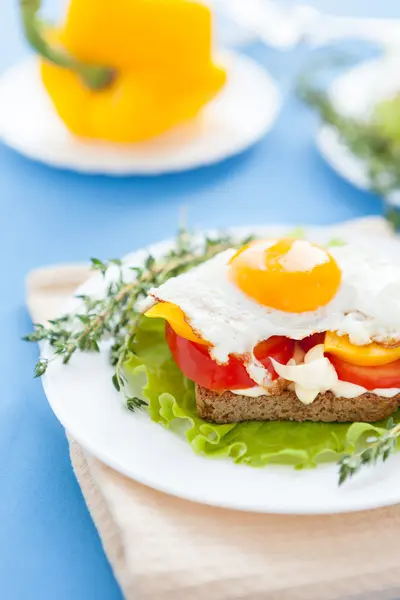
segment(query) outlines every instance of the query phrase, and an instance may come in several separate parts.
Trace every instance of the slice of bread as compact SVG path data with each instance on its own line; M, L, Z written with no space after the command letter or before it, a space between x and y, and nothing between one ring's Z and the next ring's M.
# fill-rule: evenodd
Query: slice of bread
M318 395L314 402L308 405L303 404L293 391L285 390L276 395L262 396L255 398L235 394L229 391L220 394L196 385L196 403L199 416L207 420L219 423L230 423L251 420L265 421L270 420L312 421L327 422L373 422L387 418L393 414L400 405L400 393L392 398L387 398L368 393L352 399L336 397L330 392Z

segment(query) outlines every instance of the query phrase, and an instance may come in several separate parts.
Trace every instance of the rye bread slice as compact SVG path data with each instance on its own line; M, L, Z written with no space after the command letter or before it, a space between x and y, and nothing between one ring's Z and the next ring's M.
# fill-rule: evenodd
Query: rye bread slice
M387 418L393 414L400 405L400 393L392 398L386 398L370 393L366 393L358 397L350 399L335 396L330 392L319 394L312 404L306 405L299 401L294 391L286 390L275 395L253 398L235 394L229 391L219 394L196 384L196 403L199 416L207 420L222 424L251 420L265 421L270 420L312 421L327 422L373 422Z

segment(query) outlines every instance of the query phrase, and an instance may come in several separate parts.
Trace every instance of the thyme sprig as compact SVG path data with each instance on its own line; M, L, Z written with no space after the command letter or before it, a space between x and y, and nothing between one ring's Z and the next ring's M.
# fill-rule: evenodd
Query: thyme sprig
M40 357L34 371L35 377L40 377L46 372L49 362L58 358L66 365L76 352L100 352L100 342L111 339L110 362L114 368L112 382L117 391L123 391L129 409L134 410L143 406L145 402L138 398L129 396L128 386L123 370L123 365L134 350L136 331L141 314L137 307L139 301L146 297L151 287L158 287L167 280L184 272L211 258L226 249L247 243L250 239L241 240L239 244L227 235L208 237L201 242L182 228L178 233L175 244L165 255L157 259L150 253L144 261L143 266L127 267L120 259L114 259L104 262L96 258L92 259L92 269L99 272L108 283L104 296L100 298L84 295L76 296L80 302L78 310L49 321L45 324L35 324L33 331L23 339L32 342L47 342L53 350L53 357ZM109 273L112 268L114 273Z
M395 424L392 418L388 420L386 427L386 432L369 443L366 448L363 448L351 454L344 455L339 462L339 486L352 477L365 465L374 465L380 461L385 462L396 448L398 440L400 436L400 423Z
M320 87L317 82L319 69L308 69L298 80L298 92L301 99L317 111L322 121L332 127L337 132L342 143L348 148L350 152L361 160L365 166L371 190L385 197L394 191L400 189L400 141L388 135L380 120L371 115L364 119L346 115L338 111L331 100L329 93ZM326 61L325 68L331 66Z

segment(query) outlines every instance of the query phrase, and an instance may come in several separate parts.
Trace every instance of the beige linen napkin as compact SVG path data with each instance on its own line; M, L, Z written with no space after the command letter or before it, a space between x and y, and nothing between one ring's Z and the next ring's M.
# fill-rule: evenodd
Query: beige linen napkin
M153 490L126 478L103 464L70 439L70 451L72 464L90 512L99 531L103 545L125 597L129 600L228 600L232 599L269 600L400 600L400 547L398 541L400 530L400 507L341 515L317 516L285 516L244 513L192 503ZM86 266L74 265L40 269L30 274L27 281L27 303L34 321L42 321L56 315L62 303L89 274ZM387 232L383 219L368 219L356 224L366 230Z

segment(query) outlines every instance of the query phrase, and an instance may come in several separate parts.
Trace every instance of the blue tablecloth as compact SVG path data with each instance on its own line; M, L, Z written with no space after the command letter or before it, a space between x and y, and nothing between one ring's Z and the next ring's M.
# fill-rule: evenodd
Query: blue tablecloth
M292 91L294 75L305 62L308 53L304 49L282 54L261 46L253 46L247 51L268 68L280 83L286 98L282 113L271 134L255 147L241 156L213 167L179 175L152 178L142 177L119 179L86 176L54 170L28 161L0 144L0 243L3 277L0 287L0 374L0 597L5 600L91 600L117 600L121 595L72 472L64 432L49 408L39 380L32 380L32 370L38 349L19 340L30 328L30 321L24 306L24 278L30 269L46 264L86 259L90 256L114 257L173 234L177 226L179 207L187 206L190 225L198 227L222 226L273 221L327 223L357 216L381 212L381 201L373 195L357 191L338 177L324 164L313 144L315 118L295 98ZM0 71L27 52L19 35L16 7L18 1L2 0L0 12ZM400 15L400 7L393 1L377 4L370 1L370 13L376 16ZM346 10L346 1L330 0L324 7ZM352 11L367 12L366 0L357 0L352 7ZM50 9L56 9L56 2L50 3Z

